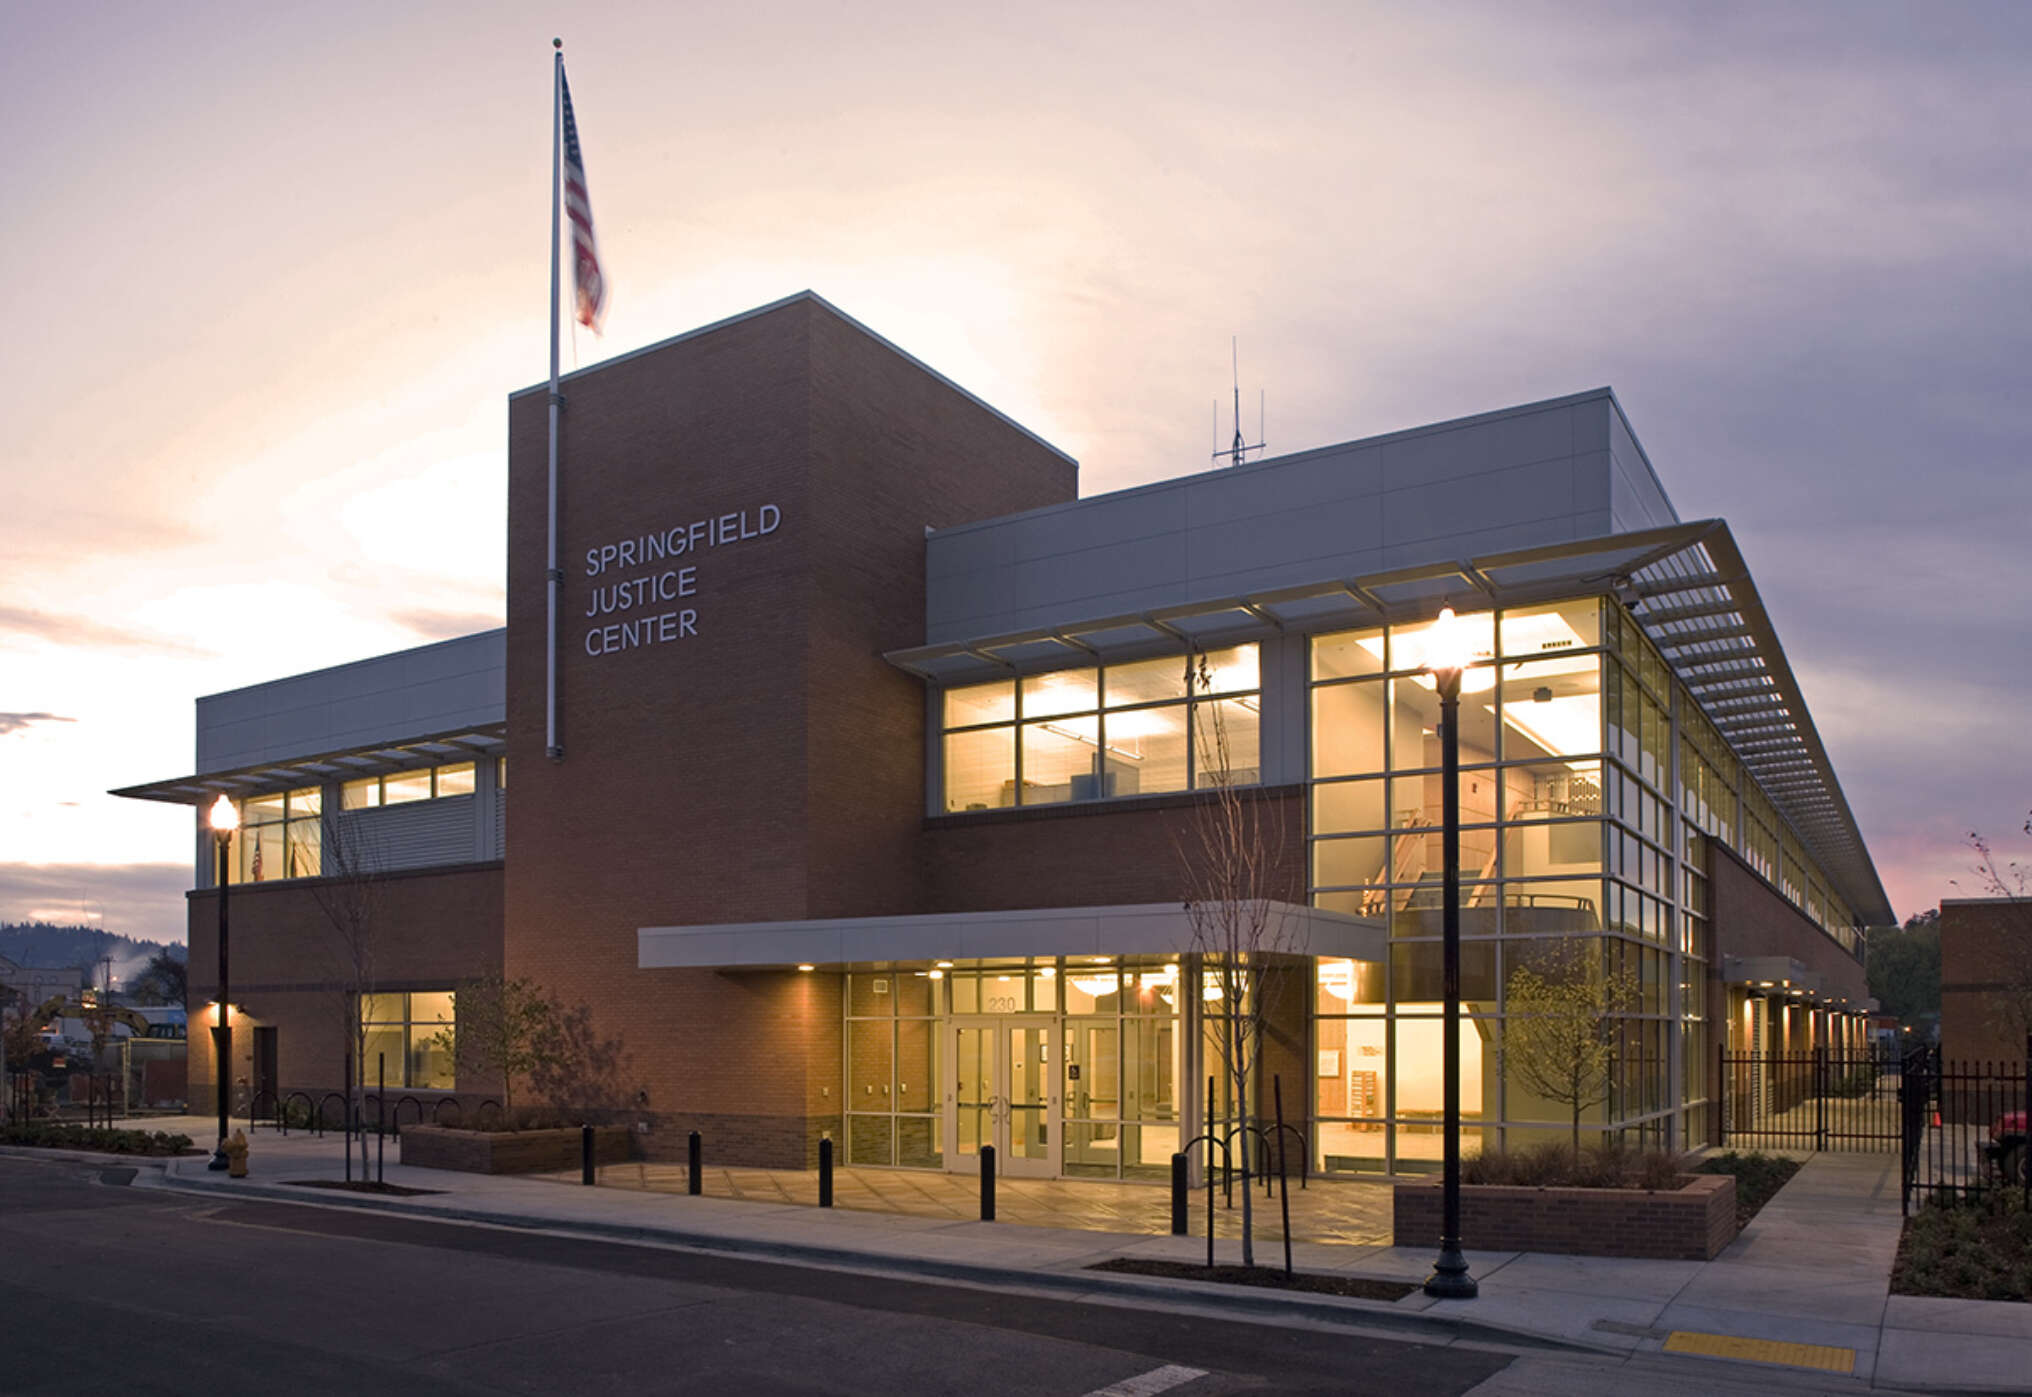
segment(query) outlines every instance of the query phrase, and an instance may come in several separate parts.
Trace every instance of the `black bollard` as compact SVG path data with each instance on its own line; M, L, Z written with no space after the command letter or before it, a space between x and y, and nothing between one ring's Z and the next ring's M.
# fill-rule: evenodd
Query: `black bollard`
M821 1208L833 1207L833 1141L827 1137L819 1142L818 1165L818 1203Z
M689 1133L688 1144L688 1193L692 1196L702 1196L702 1141L700 1133L695 1130Z
M583 1124L581 1141L582 1149L582 1186L595 1186L597 1181L596 1166L596 1137L595 1128L590 1124Z
M1183 1153L1174 1153L1171 1158L1171 1235L1188 1235L1188 1157Z
M385 1184L385 1145L384 1122L385 1090L385 1052L377 1054L376 1140L376 1187Z
M991 1145L983 1145L980 1150L980 1219L985 1222L993 1222L996 1218L995 1178L995 1148Z

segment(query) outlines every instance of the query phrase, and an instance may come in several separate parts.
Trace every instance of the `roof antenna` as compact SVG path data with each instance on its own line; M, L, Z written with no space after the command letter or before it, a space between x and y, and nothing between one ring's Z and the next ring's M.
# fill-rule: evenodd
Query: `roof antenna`
M1212 453L1212 459L1218 463L1225 458L1229 465L1242 465L1249 451L1261 451L1265 449L1263 425L1263 395L1259 389L1259 424L1258 441L1252 444L1246 442L1239 424L1240 403L1239 390L1238 342L1231 336L1231 351L1233 375L1234 433L1231 447L1226 451L1217 450Z

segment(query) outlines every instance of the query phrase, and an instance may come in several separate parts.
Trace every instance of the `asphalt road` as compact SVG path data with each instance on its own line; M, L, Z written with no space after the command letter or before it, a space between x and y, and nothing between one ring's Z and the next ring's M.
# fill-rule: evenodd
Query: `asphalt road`
M1449 1394L1465 1392L1507 1367L1508 1355L884 1279L664 1250L268 1202L227 1203L121 1184L131 1171L0 1156L0 1390L9 1393L463 1393L672 1393L916 1395L1089 1394L1105 1390L1196 1397L1242 1392Z

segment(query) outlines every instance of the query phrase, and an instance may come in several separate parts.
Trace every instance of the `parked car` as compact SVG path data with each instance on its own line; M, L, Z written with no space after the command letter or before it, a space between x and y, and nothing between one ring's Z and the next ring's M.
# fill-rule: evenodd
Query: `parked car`
M2024 1186L2028 1159L2027 1112L2017 1111L2003 1114L1991 1126L1989 1139L1984 1146L1984 1152L1996 1166L2003 1182Z

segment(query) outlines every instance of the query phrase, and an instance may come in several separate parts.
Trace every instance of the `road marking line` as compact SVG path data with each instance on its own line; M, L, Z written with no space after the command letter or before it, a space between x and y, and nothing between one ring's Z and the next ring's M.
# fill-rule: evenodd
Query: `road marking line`
M1787 1365L1835 1373L1849 1374L1854 1372L1855 1351L1849 1348L1683 1331L1674 1331L1664 1344L1664 1351Z
M1149 1397L1206 1376L1205 1371L1179 1365L1166 1365L1150 1371L1090 1392L1085 1397Z

